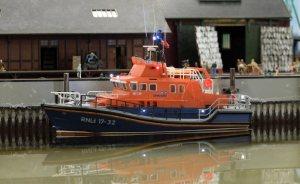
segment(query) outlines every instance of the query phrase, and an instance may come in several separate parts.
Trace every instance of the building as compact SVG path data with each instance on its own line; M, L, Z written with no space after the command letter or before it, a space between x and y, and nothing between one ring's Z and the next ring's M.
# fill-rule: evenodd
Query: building
M290 15L282 0L158 0L88 0L84 1L78 0L26 0L22 1L14 0L1 0L0 5L1 9L0 16L0 57L4 62L8 70L55 70L72 69L73 56L80 56L82 61L90 51L94 51L103 62L103 68L127 68L131 66L130 58L134 55L144 57L143 45L152 43L152 34L156 29L161 29L167 33L167 39L171 47L166 53L167 61L169 65L177 66L182 65L180 61L186 59L197 62L199 58L195 41L195 25L210 26L215 26L218 32L219 44L222 45L222 38L223 34L230 35L230 49L220 50L225 70L235 66L236 58L243 58L247 61L253 58L260 62L260 26L289 26Z
M227 71L232 67L236 67L236 60L242 58L248 63L253 57L259 64L261 59L260 48L261 50L260 29L263 26L280 26L289 27L290 15L283 1L281 0L178 0L174 1L170 0L165 0L163 8L166 19L171 28L174 40L177 40L178 58L178 61L188 59L192 61L198 61L199 59L196 45L195 30L194 25L207 26L214 26L218 34L219 45L223 63L224 70ZM228 42L230 42L230 48L222 49L223 36L229 36Z
M8 70L55 70L72 69L72 64L73 56L81 56L82 61L88 52L94 51L103 62L103 68L127 68L131 66L130 57L134 55L142 57L144 53L142 45L147 44L146 34L149 39L155 27L168 27L162 14L156 7L155 1L145 0L146 1L134 0L69 0L26 0L22 1L16 0L2 0L0 3L0 57L4 62Z

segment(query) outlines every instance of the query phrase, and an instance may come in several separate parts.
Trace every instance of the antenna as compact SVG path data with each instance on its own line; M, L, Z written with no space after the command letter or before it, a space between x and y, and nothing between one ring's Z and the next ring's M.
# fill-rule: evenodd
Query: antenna
M143 14L144 24L145 34L146 38L148 38L147 31L146 21L145 8L144 0L142 0L143 10Z
M153 3L153 16L154 22L153 29L153 33L156 33L156 14L155 7L155 3ZM154 44L154 39L153 41L153 46Z

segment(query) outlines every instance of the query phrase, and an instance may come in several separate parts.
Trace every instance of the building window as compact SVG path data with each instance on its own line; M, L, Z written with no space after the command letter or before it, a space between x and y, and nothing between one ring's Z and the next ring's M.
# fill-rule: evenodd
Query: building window
M184 85L179 85L179 93L184 93L185 89Z
M134 39L133 41L133 45L137 47L143 46L144 44L142 39Z
M40 40L40 46L45 47L57 47L58 45L58 40Z
M135 83L130 83L130 87L132 91L137 91L137 84Z
M58 46L58 40L50 40L49 45L52 46Z
M121 39L123 40L118 40L117 43L119 46L123 46L124 45L125 47L126 43L126 40L125 40Z
M116 44L116 40L111 40L110 38L107 42L107 45L110 46L115 46Z
M118 17L118 13L116 9L92 9L92 13L93 17L98 18L116 18Z
M48 40L41 40L40 42L40 46L46 46L47 48L48 44Z
M157 89L157 85L155 84L150 84L149 86L149 90L152 91L156 91Z
M223 34L222 37L222 48L225 49L231 49L231 39L230 34Z
M170 87L170 92L175 93L176 93L176 86L173 84L171 84Z
M147 85L145 83L141 83L143 84L140 84L140 90L143 91L147 90Z

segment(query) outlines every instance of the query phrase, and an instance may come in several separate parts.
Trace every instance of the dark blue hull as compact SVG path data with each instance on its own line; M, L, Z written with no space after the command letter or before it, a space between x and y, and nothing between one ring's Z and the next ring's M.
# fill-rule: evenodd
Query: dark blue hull
M43 107L52 125L59 131L78 133L77 135L118 136L141 135L153 135L176 134L188 134L211 133L222 133L231 132L248 131L249 126L251 119L251 111L240 111L236 110L226 111L216 111L213 116L202 121L198 118L189 118L162 117L158 117L154 114L137 114L133 112L126 112L101 108L97 109L93 108L57 105L44 105ZM180 112L175 112L174 115L178 114Z

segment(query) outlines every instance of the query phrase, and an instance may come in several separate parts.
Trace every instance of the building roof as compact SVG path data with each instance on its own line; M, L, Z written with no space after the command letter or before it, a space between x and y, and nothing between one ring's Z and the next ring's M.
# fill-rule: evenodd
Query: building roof
M240 0L240 3L201 3L200 0L0 0L0 34L95 34L131 34L138 33L153 32L157 29L161 29L169 31L165 18L185 19L188 18L289 18L290 15L282 0ZM117 18L94 18L92 14L92 9L116 9L118 16Z
M86 33L90 34L113 33L139 33L152 32L156 28L169 30L164 17L157 5L156 0L0 0L0 34L75 34ZM118 18L94 18L92 14L92 9L116 9L118 13Z
M164 16L168 19L183 19L206 18L267 18L290 18L290 14L285 5L283 0L240 0L240 2L203 2L203 0L163 0L163 4Z

